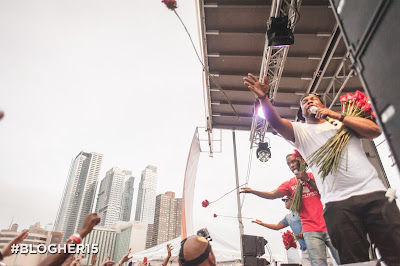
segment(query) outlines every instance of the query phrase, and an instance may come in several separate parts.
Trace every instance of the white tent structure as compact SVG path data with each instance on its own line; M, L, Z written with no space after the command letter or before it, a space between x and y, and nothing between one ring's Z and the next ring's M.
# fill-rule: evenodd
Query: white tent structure
M169 242L173 247L172 254L169 264L178 265L178 259L180 247L181 238L179 237L172 240L143 251L133 254L132 259L133 262L142 261L146 256L148 262L152 265L161 265L167 255L167 251L166 246ZM216 234L212 233L212 241L210 242L218 265L240 265L240 250L239 245L235 246Z

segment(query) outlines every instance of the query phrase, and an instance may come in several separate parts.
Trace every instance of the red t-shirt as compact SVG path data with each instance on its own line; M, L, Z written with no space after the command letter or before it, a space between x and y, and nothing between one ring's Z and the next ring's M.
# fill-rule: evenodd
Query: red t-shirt
M327 230L323 216L323 209L322 204L320 200L320 194L316 191L310 185L305 182L305 186L303 187L302 204L301 212L299 214L301 220L303 231L321 232ZM295 177L281 184L278 188L283 195L293 198L297 185L298 181L296 177ZM307 173L309 177L315 180L312 173Z

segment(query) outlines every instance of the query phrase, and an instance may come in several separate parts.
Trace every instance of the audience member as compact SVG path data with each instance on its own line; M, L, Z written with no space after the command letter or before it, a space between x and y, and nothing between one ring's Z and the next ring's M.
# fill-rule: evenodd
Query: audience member
M298 242L300 246L301 265L306 266L312 265L311 264L307 251L306 244L303 238L303 232L301 223L301 219L296 212L290 212L279 222L276 224L270 224L264 223L259 219L252 222L273 230L279 230L287 227L289 225L293 232L298 238ZM281 200L285 202L286 209L290 210L292 203L292 198L286 196Z
M196 265L207 266L216 266L216 260L210 244L204 237L196 236L192 236L185 239L181 242L181 246L178 261L179 265L186 266L192 266Z

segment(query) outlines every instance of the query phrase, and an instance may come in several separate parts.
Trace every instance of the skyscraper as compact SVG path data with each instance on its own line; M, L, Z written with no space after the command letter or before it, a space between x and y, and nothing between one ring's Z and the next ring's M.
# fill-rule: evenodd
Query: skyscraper
M134 179L132 176L132 172L127 170L122 170L118 167L114 167L108 171L107 171L106 175L101 182L96 206L96 211L101 219L99 226L111 227L116 221L123 220L123 216L130 218L130 214L132 203L132 197L129 192L133 193L133 183ZM126 185L127 187L123 187Z
M156 200L155 217L153 226L148 229L153 231L148 233L149 239L147 239L146 248L149 248L168 241L177 237L181 235L181 218L182 198L175 198L175 192L167 192L164 194L157 195Z
M157 167L149 165L142 171L141 175L141 179L138 192L135 220L136 221L144 222L148 224L153 224L154 220L155 206L156 196L157 174Z
M55 224L55 230L64 233L63 240L64 241L71 235L76 232L82 227L85 216L92 211L97 187L97 183L101 166L103 155L98 153L89 153L81 151L72 162L64 190Z
M123 221L130 221L132 205L134 190L134 182L135 178L131 175L129 177L125 179L124 190L122 195L121 212L120 220Z

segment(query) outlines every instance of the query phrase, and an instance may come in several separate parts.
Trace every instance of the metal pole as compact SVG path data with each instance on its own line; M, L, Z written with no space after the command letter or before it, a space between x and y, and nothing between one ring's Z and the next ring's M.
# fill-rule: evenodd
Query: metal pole
M243 253L242 236L244 233L242 220L242 216L240 203L239 184L238 169L237 160L236 145L235 130L232 131L233 140L234 160L235 167L236 187L237 201L238 213L238 217L240 236L241 258L242 265L244 262Z

